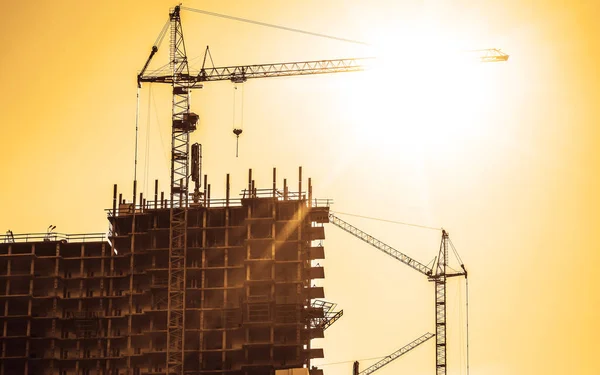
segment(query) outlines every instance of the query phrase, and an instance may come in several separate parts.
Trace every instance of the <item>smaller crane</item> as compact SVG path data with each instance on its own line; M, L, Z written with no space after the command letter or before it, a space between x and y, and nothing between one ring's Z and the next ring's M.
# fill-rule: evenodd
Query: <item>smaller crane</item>
M425 275L429 280L435 283L435 310L436 330L435 334L436 340L436 375L446 375L446 280L451 277L463 276L467 279L467 272L465 266L461 263L462 272L448 272L449 244L449 234L444 230L442 230L442 238L438 255L437 260L432 267L426 266L408 256L339 218L332 213L329 213L329 222L394 258Z
M359 372L359 362L355 360L353 367L353 375L369 375L403 355L435 336L434 334L430 333L426 333L418 338L382 359L364 370Z

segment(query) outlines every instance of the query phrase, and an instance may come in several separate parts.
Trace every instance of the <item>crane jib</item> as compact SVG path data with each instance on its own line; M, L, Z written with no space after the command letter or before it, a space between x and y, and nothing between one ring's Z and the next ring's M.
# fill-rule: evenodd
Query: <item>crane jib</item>
M329 217L331 223L369 244L387 254L416 270L429 277L432 275L432 269L413 259L403 253L384 243L378 240L372 236L359 229L339 218L330 212Z
M180 73L173 76L172 72L162 70L149 72L145 75L140 75L139 82L173 83L175 81L180 82L186 82L193 85L199 82L218 81L227 80L235 82L242 82L248 79L255 78L261 78L304 75L362 71L368 68L368 62L374 58L351 58L349 59L323 60L251 65L205 68L196 73Z

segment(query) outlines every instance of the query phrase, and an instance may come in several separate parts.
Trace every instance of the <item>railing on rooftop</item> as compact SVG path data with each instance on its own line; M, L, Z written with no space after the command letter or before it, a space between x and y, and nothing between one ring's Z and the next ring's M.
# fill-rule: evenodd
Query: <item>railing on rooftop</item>
M255 189L251 196L248 190L243 190L240 194L243 198L234 198L226 199L222 198L206 199L200 199L198 203L194 203L192 199L187 200L188 207L197 207L201 206L210 207L241 207L245 199L262 198L273 198L273 189ZM175 201L172 206L169 199L155 201L153 200L145 200L141 203L135 203L135 213L138 214L148 212L159 209L182 208L185 202ZM117 206L115 213L112 208L105 209L108 217L112 217L122 215L132 215L134 211L134 207L132 202L125 201ZM276 196L277 201L306 199L306 193L288 192L285 196L282 191L276 190ZM333 203L333 199L318 199L314 198L310 200L311 207L330 207Z
M0 235L0 243L13 243L36 242L56 242L71 243L94 242L103 242L107 240L107 237L105 233L89 233L75 234L55 233L38 233L8 234Z
M243 189L239 195L240 195L244 198L273 197L273 188L265 188L261 189L257 188L252 189L254 190L247 189ZM307 193L305 192L300 192L288 191L287 193L278 189L275 189L275 196L280 200L286 199L287 194L287 199L291 200L306 199Z

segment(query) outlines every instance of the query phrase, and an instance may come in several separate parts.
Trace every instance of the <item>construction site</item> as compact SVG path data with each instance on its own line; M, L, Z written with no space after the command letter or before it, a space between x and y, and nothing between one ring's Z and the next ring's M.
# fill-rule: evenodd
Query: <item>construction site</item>
M270 64L217 67L205 65L211 51L206 49L202 66L197 72L188 66L180 10L198 11L178 6L169 10L169 18L138 75L136 84L155 83L172 86L170 183L168 191L159 191L157 179L151 197L139 191L136 180L122 192L114 185L111 207L106 209L109 232L74 235L56 233L52 225L45 233L7 233L0 237L0 374L97 375L185 374L190 375L323 375L325 371L311 361L325 357L322 348L313 346L312 339L325 338L325 330L344 315L314 282L325 278L325 268L318 263L325 259L325 224L330 223L416 271L434 284L436 322L432 333L427 332L364 370L354 363L354 375L369 375L432 338L435 343L436 375L446 375L446 280L452 277L467 278L467 271L444 229L435 261L426 266L338 217L329 209L333 201L313 196L312 178L304 178L301 166L296 177L282 179L272 168L272 185L257 186L249 169L246 187L240 192L232 192L228 173L224 192L212 192L207 175L202 175L202 145L190 142L190 134L196 130L199 116L190 109L190 93L211 81L230 81L239 85L250 79L362 71L368 67L370 59L319 60ZM169 62L164 70L149 68L163 38L169 38ZM506 62L509 56L497 49L477 50L479 62ZM461 269L450 269L449 258L456 256ZM232 129L238 139L243 130Z

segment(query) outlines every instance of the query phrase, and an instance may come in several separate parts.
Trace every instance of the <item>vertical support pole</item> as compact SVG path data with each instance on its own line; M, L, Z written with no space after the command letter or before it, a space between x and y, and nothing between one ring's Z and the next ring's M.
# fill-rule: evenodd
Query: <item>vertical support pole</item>
M276 169L274 166L273 171L272 189L272 194L274 199L276 199L277 198L276 193Z
M31 319L27 319L26 334L27 338L25 344L25 354L28 358L30 355L30 347L31 327L32 323ZM28 293L30 298L28 298L28 310L27 315L30 316L32 315L32 306L34 286L34 281L33 276L29 281L29 289ZM35 256L30 258L29 270L29 274L32 276L35 274ZM24 374L29 374L29 360L26 360L25 363ZM35 255L36 251L36 246L32 244L31 247L31 253Z
M311 207L312 205L312 181L310 177L308 180L308 207Z
M309 306L311 301L310 291L311 285L311 277L309 273L305 271L310 267L310 257L307 256L307 248L310 244L308 233L305 229L311 224L306 215L307 209L301 200L301 192L302 170L300 166L299 171L299 186L297 210L293 217L297 221L297 237L293 239L297 241L297 259L301 259L302 263L297 265L297 274L302 278L302 283L296 284L296 295L301 296L303 306ZM303 342L305 351L311 352L311 341L307 340ZM305 367L310 368L311 357L307 356L304 360ZM302 351L297 347L297 355L300 356ZM301 337L301 332L297 331L296 335ZM303 307L299 308L303 311Z
M301 200L302 198L302 168L300 165L299 170L299 175L298 192L298 199Z
M206 208L207 204L207 184L208 186L207 179L207 175L204 175L204 195L203 193L204 199L204 205Z
M135 265L134 267L135 249L136 218L136 201L137 181L134 181L133 186L133 206L132 221L130 237L130 249L129 282L129 289L128 308L129 310L127 330L127 349L126 353L127 359L127 368L130 369L131 365L132 353L131 349L132 341L132 318L133 306L132 308L133 300L133 284ZM142 192L140 193L140 202L143 198Z
M137 181L134 180L133 183L133 203L132 201L133 207L133 219L135 219L135 209L136 201L137 185ZM135 220L132 220L132 224L131 233L133 233L135 232L134 223Z
M285 179L283 180L284 190L284 200L288 200L288 194L287 179Z
M230 174L227 174L226 177L226 207L229 207L230 193Z
M154 193L154 209L157 209L158 207L158 201L157 203L158 197L158 179L155 180Z
M206 288L206 273L204 269L208 267L206 250L207 246L207 239L206 230L202 229L201 236L201 267L203 270L200 275L200 290L201 288L200 297L200 321L199 323L200 329L198 337L199 339L199 347L202 348L206 346L205 339L206 329L208 325L206 322L205 308L207 308L205 286ZM202 224L201 223L202 228L208 228L208 210L205 209L200 211ZM200 368L202 368L202 363L209 362L204 360L206 355L202 350L199 355L199 360ZM204 188L207 189L207 185L205 180Z
M113 191L113 217L111 221L111 232L108 236L118 236L118 229L115 225L117 218L117 184L114 184ZM58 258L60 248L58 243L56 249L57 260L56 258L54 276L54 299L53 313L56 314L56 289L58 284L56 279L59 267ZM111 246L110 253L110 267L108 272L112 277L115 248L115 241L113 237L110 242ZM110 337L112 328L111 323L112 319L108 319L106 330L108 336ZM111 277L108 282L108 295L112 294L112 286L113 280ZM109 338L106 342L106 356L111 349L111 339ZM108 304L108 314L111 315L112 305L112 299L109 299ZM108 370L111 361L106 361L105 366L105 370ZM56 317L54 314L53 325L53 331L56 324ZM52 345L52 352L54 352L54 339ZM121 195L119 195L119 205L121 201ZM102 275L105 275L104 270L101 271ZM102 269L104 264L102 261Z
M212 185L208 184L208 198L207 207L211 206L210 205L211 193L211 186Z
M114 184L113 189L113 201L112 212L112 216L115 217L117 216L116 212L117 202L116 204L117 194L117 184Z
M252 196L252 169L249 169L248 178L248 198L251 198Z
M229 196L229 174L227 174L227 193L226 197L227 201L227 206L224 210L225 214L224 245L225 245L224 252L224 264L225 268L223 272L223 284L224 288L223 293L223 303L225 320L224 324L225 328L229 328L231 324L229 315L232 311L228 308L231 306L230 295L228 291L229 283L229 274L228 270L229 262L229 251L230 221ZM226 348L228 340L231 336L232 332L224 328L222 335L222 348ZM226 351L223 351L221 359L225 369L230 369L230 360Z

